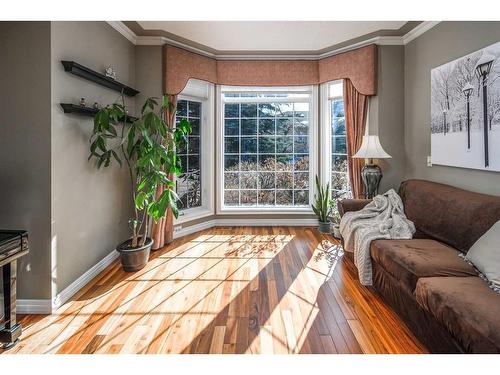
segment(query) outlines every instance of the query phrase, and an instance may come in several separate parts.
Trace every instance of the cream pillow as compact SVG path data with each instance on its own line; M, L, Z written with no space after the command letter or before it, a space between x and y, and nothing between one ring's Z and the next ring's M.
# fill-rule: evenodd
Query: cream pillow
M482 236L477 240L467 253L465 258L473 264L477 269L489 282L493 289L500 292L500 219Z

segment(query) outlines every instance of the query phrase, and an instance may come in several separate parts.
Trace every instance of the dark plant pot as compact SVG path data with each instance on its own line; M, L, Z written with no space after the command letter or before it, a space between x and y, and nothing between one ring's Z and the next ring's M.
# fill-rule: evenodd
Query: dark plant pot
M329 222L319 222L318 229L321 233L331 233L331 223Z
M133 248L130 247L132 240L130 239L118 245L116 249L121 255L121 263L124 271L129 272L134 272L139 270L145 267L149 259L151 248L154 242L149 236L146 240L145 245L141 247Z

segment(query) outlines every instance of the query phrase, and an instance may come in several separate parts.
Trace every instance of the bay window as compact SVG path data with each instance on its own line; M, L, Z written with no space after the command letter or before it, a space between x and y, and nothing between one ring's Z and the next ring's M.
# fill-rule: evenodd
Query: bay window
M219 95L221 102L218 116L219 130L219 159L220 171L219 211L256 210L261 212L272 211L285 211L300 212L309 211L314 177L316 173L316 124L314 92L313 87L301 88L244 88L222 87Z

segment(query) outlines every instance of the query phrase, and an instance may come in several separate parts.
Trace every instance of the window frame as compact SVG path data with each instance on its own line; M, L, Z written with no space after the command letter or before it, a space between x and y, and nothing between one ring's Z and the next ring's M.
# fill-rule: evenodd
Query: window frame
M318 126L318 91L317 86L311 86L267 87L254 87L216 86L216 93L217 102L216 115L216 152L217 174L216 179L217 185L216 210L216 214L229 214L233 213L244 214L296 214L300 215L313 213L311 206L316 192L314 178L318 171L318 156L315 150L317 150ZM308 93L310 109L309 124L309 201L307 206L300 207L288 206L259 206L255 207L249 206L227 206L223 205L224 187L224 120L223 111L224 105L223 92L267 92ZM265 102L270 102L267 98L241 98L235 98L234 101L239 103L248 102L254 103ZM297 98L288 99L272 98L270 100L275 102L306 102Z
M343 95L337 96L330 96L330 85L338 83L342 80L336 80L321 84L320 88L322 125L320 128L320 137L321 141L320 148L320 154L321 174L320 181L322 185L326 185L329 181L331 186L332 172L332 104L331 106L333 100L344 99ZM348 169L347 174L349 179L349 171Z
M186 89L178 95L178 101L183 100L201 102L200 135L200 148L199 152L200 158L201 190L201 206L179 210L179 217L174 220L174 225L180 224L213 215L214 213L214 190L213 192L214 164L215 160L214 153L214 117L213 113L214 103L214 85L206 82L194 80L190 80Z

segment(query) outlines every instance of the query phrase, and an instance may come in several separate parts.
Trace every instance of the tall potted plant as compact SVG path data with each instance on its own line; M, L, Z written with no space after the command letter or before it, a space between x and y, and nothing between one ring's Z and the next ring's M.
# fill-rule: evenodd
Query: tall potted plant
M331 225L330 218L332 211L332 206L330 196L330 185L328 182L325 187L322 186L317 175L316 175L315 179L316 183L316 188L317 192L315 195L315 200L313 205L311 205L314 212L317 216L319 221L318 230L323 233L331 233Z
M174 129L170 129L163 119L167 108L173 111L173 105L168 100L167 96L163 96L159 106L157 98L148 98L143 105L139 119L127 115L123 97L120 104L115 103L102 109L95 115L94 126L90 139L90 159L95 159L97 168L108 167L114 161L122 166L124 160L129 173L134 211L134 215L129 221L131 229L131 237L118 245L116 249L121 255L121 263L125 271L136 271L144 267L148 260L153 241L148 235L148 223L150 218L156 222L165 216L168 208L172 209L174 217L178 217L177 203L178 198L174 190L175 184L169 177L170 174L180 174L181 164L176 152L180 142L187 139L187 135L191 132L191 124L186 120L182 120ZM166 186L161 194L157 195L158 188L162 185ZM122 129L116 129L119 124Z

